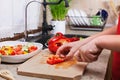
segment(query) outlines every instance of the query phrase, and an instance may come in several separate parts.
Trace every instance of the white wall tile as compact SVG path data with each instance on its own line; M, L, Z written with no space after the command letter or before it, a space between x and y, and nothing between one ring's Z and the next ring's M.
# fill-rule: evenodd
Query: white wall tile
M13 33L17 33L22 32L24 31L25 17L25 7L28 2L33 1L31 0L1 0L0 5L0 32L1 30L0 34L0 38L3 37L9 37L13 36ZM38 27L39 21L40 11L40 7L41 5L37 3L31 3L28 8L28 29L36 29ZM9 35L5 35L3 36L4 33L8 32L8 30L10 34ZM42 0L38 0L40 1Z
M12 4L12 0L1 0L0 3L0 27L3 26L11 26L12 24L12 6L11 8Z

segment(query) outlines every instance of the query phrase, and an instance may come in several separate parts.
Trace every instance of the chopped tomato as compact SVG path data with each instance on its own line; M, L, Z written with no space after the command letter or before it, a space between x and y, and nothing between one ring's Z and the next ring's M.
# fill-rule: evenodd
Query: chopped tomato
M25 45L17 44L19 45L9 46L1 46L0 49L0 54L3 55L14 55L27 54L34 51L38 49L38 47L34 45L31 45L27 46L29 45ZM28 49L29 49L29 50L28 51Z
M6 55L5 51L4 50L0 50L0 54L2 55Z
M22 48L22 45L20 44L18 44L17 47Z
M33 51L37 50L37 46L32 46L28 48L29 53L30 52L34 52Z
M14 51L12 51L10 55L16 55L16 52Z
M16 52L21 51L22 48L20 47L15 47L14 49Z
M24 51L21 50L21 51L16 52L17 55L24 54Z

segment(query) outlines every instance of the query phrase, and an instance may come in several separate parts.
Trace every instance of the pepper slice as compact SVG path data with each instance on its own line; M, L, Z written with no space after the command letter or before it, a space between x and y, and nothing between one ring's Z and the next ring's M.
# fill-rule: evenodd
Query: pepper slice
M48 58L46 62L51 65L57 64L65 61L65 59L60 57L57 55L53 55L49 57Z

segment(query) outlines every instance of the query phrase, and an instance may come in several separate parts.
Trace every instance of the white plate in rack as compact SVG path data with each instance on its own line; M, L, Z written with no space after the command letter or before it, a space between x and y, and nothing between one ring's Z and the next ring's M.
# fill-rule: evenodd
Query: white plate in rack
M80 25L85 25L85 24L81 16L81 15L78 10L74 9L74 12L77 18L76 18Z
M83 20L85 24L90 25L89 19L86 13L82 10L79 11L82 17L83 17L82 20Z
M71 24L75 24L72 18L72 16L70 12L70 11L69 9L68 14Z
M68 12L68 14L72 23L75 25L79 25L79 23L75 18L76 15L74 13L72 9L71 8Z

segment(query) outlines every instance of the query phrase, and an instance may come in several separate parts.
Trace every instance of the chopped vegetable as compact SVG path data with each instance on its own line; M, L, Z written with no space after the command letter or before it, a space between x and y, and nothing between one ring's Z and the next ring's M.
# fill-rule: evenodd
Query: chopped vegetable
M53 55L49 57L48 56L47 63L51 65L52 65L60 63L65 61L65 59L63 58L61 58L57 55Z
M48 47L51 52L55 54L58 48L64 44L71 42L80 40L80 38L76 37L69 38L65 36L60 32L57 33L52 37L48 40Z
M0 55L14 55L27 54L32 52L38 49L38 47L33 44L28 44L24 45L18 44L19 45L9 46L1 46L0 49Z

